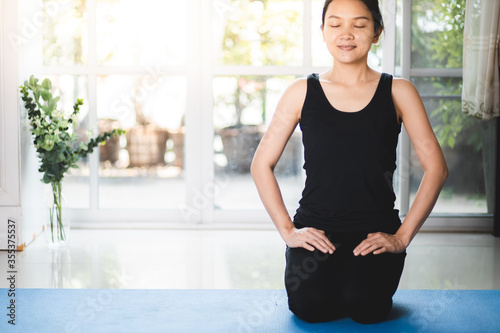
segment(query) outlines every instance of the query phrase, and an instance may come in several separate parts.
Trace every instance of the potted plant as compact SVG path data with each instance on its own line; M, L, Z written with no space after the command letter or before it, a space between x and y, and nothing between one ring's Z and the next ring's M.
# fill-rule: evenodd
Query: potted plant
M221 138L223 146L223 151L227 161L227 166L226 171L243 174L249 172L253 156L262 137L264 130L263 125L244 124L242 120L243 112L249 101L260 99L263 107L262 118L262 122L265 123L265 78L240 77L237 81L237 84L233 98L235 110L234 114L233 125L222 128L217 131Z
M268 78L264 76L248 76L238 78L236 89L231 101L224 101L234 105L234 111L233 125L222 128L217 131L221 138L223 146L223 152L227 160L227 166L225 171L244 174L249 172L252 159L265 131L267 100L267 88L266 83ZM294 132L287 144L275 169L275 173L290 176L295 176L299 174L301 169L302 154L301 137L300 133ZM260 123L256 125L248 124L244 124L242 120L243 113L246 107L252 104L261 106Z
M99 159L101 163L109 161L113 165L119 160L120 146L120 138L117 136L109 138L106 142L106 144L101 146L99 150ZM104 118L98 120L98 124L99 134L101 135L106 132L110 132L114 129L120 129L120 120Z
M128 130L126 135L127 141L126 149L127 149L129 156L129 167L147 167L157 165L165 165L166 142L169 138L169 134L168 130L161 128L153 123L150 119L147 118L143 111L142 100L136 97L139 94L134 94L134 107L136 115L136 125ZM143 86L139 80L137 87Z
M86 142L78 142L78 136L76 132L78 114L83 103L83 99L77 99L73 107L73 111L68 113L56 108L59 98L52 95L52 82L46 78L40 85L38 79L33 76L20 87L23 102L24 101L31 132L34 138L33 142L41 162L39 170L43 175L41 181L46 184L50 184L52 190L51 203L49 211L49 234L46 238L51 245L61 245L66 243L68 239L69 223L62 216L62 185L65 174L72 168L77 168L77 162L91 153L100 144L112 137L117 137L125 132L120 129L114 129L109 132L105 132L92 138Z

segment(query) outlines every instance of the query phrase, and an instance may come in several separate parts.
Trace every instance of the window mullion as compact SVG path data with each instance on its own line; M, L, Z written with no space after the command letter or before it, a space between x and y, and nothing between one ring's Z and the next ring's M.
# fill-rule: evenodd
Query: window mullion
M312 12L312 5L311 0L304 0L303 7L303 67L312 67L312 49L311 40L312 30L311 26Z
M89 69L87 78L88 82L89 115L89 123L92 129L97 123L97 74L95 70L96 66L96 4L96 0L87 0L87 11L88 33L88 44L87 65ZM98 148L97 152L89 155L89 168L90 172L89 177L89 196L90 210L94 211L98 209L99 201L99 177L98 173L99 169L99 159Z
M198 54L201 65L200 73L201 83L200 91L201 93L201 99L199 125L201 129L199 142L201 150L201 162L200 166L201 178L201 194L206 202L201 211L202 217L202 222L213 223L214 203L215 197L217 190L214 173L214 155L213 142L214 138L213 113L213 67L214 63L213 56L213 29L199 29L201 36L201 50ZM213 10L214 6L213 1L207 1L201 0L202 14L200 19L201 27L212 27L214 23L213 20Z
M399 163L400 194L399 192L400 207L399 207L401 215L406 215L409 210L410 202L410 139L404 127L402 128L399 156L400 158ZM411 61L411 0L402 0L402 13L403 17L402 24L403 24L402 31L402 39L401 43L402 47L402 77L409 80L410 79Z
M383 52L383 61L382 59L383 72L389 73L394 75L395 67L395 58L396 36L396 0L384 0L383 5L384 29Z
M202 87L202 81L200 77L201 69L201 35L202 28L201 24L202 16L202 8L205 8L204 1L190 0L185 4L190 10L193 19L186 21L187 41L187 57L186 61L189 65L187 68L187 86L185 124L186 128L185 135L185 179L186 190L185 207L181 207L185 223L200 223L202 220L201 212L204 206L208 205L205 199L202 195L202 172L201 168L202 162L201 158L202 154L201 145L201 120L202 114L201 110L202 106L201 98L195 98L201 95Z

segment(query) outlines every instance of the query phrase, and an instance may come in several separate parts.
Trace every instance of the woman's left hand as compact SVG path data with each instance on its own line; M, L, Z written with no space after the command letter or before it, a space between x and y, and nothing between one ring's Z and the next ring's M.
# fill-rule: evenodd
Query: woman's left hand
M370 253L377 255L385 252L394 253L401 253L405 250L407 246L404 241L402 237L396 234L390 234L379 232L368 234L366 239L361 242L353 251L355 256L361 255L364 256Z

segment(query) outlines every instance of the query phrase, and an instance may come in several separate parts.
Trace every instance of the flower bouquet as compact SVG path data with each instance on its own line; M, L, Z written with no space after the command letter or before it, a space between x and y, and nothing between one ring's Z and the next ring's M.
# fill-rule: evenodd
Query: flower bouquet
M24 101L31 132L34 138L33 142L41 162L39 172L43 173L42 183L51 184L52 192L52 203L50 209L50 234L49 242L55 244L64 244L67 240L67 234L62 217L62 195L61 190L63 178L70 168L77 168L77 162L91 153L97 146L110 138L124 134L122 129L114 129L92 138L87 143L81 142L77 145L78 138L76 131L78 114L83 103L83 99L77 99L73 107L73 111L69 113L57 109L57 103L60 98L52 95L52 84L50 80L45 78L40 85L37 78L33 76L20 87L23 102Z

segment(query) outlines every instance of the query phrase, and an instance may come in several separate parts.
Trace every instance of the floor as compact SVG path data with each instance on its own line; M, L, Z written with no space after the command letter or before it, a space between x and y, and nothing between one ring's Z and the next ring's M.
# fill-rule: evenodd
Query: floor
M276 231L272 230L101 230L72 229L70 245L58 250L49 250L42 234L23 251L16 254L15 263L17 274L15 283L17 288L106 288L151 289L283 289L284 244ZM420 232L409 247L405 267L399 289L500 289L500 239L488 234L442 233ZM6 251L0 251L0 276L7 276L9 255ZM0 278L0 288L9 287L9 280Z

